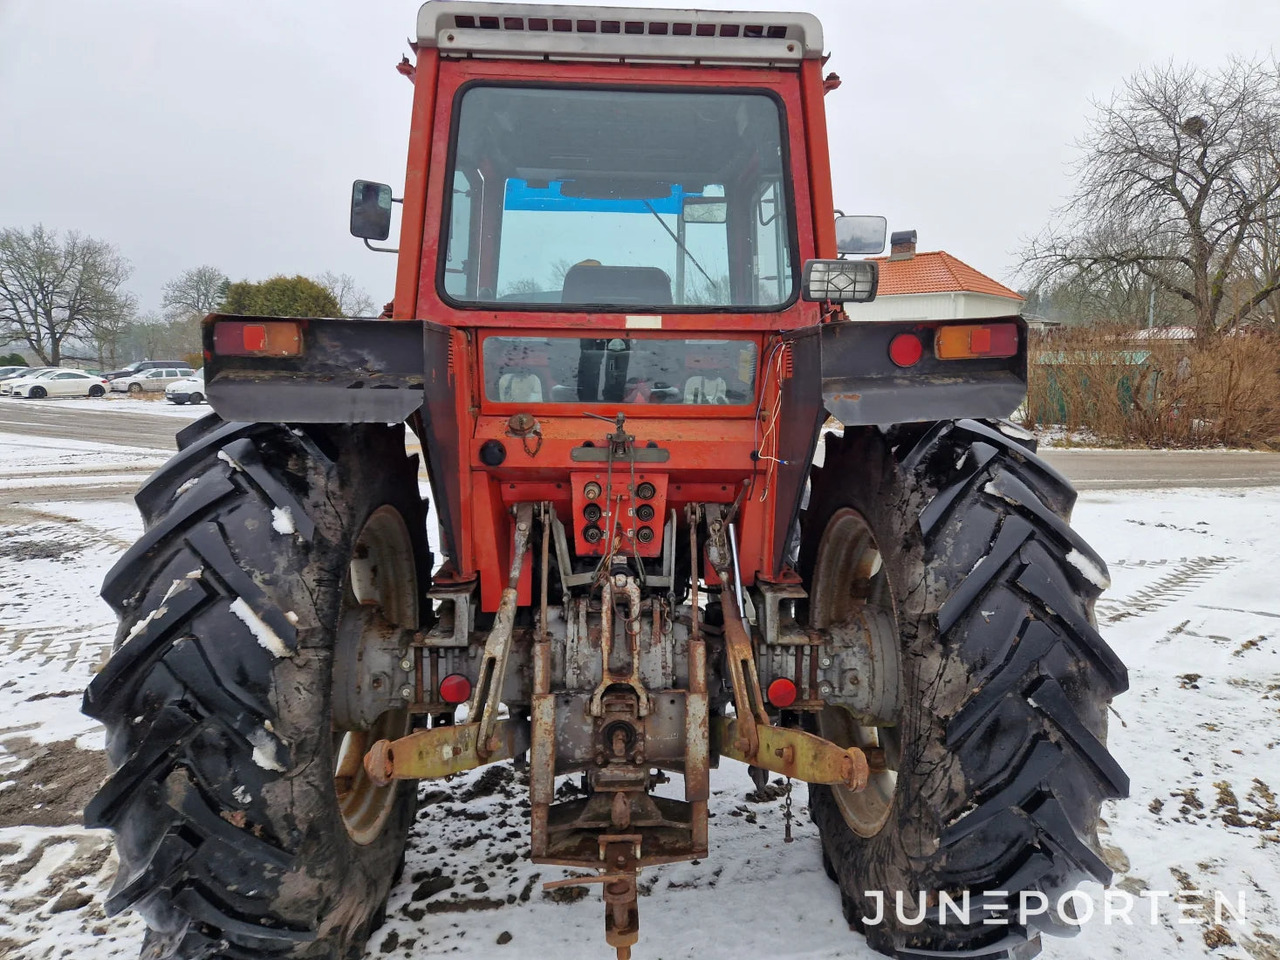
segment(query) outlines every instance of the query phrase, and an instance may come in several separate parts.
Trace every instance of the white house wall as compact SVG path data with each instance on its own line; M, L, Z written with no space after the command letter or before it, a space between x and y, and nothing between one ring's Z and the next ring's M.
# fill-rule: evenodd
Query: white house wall
M1017 314L1023 305L1023 301L994 295L964 292L921 294L898 294L878 296L876 300L867 304L845 304L845 310L851 320L883 321L957 319L980 319L1002 317Z

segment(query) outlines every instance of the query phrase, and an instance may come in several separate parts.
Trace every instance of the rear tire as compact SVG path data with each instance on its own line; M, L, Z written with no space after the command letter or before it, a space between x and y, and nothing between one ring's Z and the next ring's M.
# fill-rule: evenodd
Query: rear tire
M106 391L104 387L100 385L94 385L89 387L88 396L92 398L100 398L104 396Z
M831 738L883 748L886 759L877 792L811 786L810 812L821 833L825 866L838 882L845 916L879 952L903 958L960 954L985 958L1030 957L1038 950L1038 929L1066 935L1075 929L1050 915L1020 927L1017 912L1024 892L1031 910L1040 905L1032 890L1048 896L1051 914L1061 894L1087 878L1107 882L1112 873L1100 856L1097 829L1100 801L1128 795L1128 779L1105 748L1107 705L1128 686L1126 670L1095 630L1093 603L1107 581L1104 562L1066 525L1076 496L1069 485L1008 427L963 420L913 428L851 430L827 437L825 464L815 474L801 542L801 571L810 592L810 623L832 622L884 599L901 645L876 665L892 664L899 683L893 717L842 719L825 710L818 726ZM946 892L957 904L970 894L970 920L939 916L938 894ZM988 891L1007 891L1007 913L985 911ZM927 904L922 921L899 922L894 898L899 891L909 921ZM870 548L849 541L860 529L870 534ZM883 892L883 920L874 923L880 909L871 892ZM864 565L864 579L849 576L856 560ZM1009 918L1009 925L983 925L985 918Z
M86 810L86 826L112 828L121 865L105 906L112 915L132 906L150 926L142 952L148 958L347 958L361 955L399 869L416 804L416 784L401 781L379 791L352 760L364 752L358 738L400 736L409 729L407 710L388 710L363 734L333 729L333 650L338 620L353 604L373 602L390 622L415 627L430 565L414 458L406 458L401 425L298 430L279 425L225 423L212 414L181 431L178 454L136 494L147 532L107 575L102 594L121 616L115 653L87 690L83 710L107 726L108 755L114 772Z
M199 404L204 402L204 398L202 394L196 392L189 395L188 402L192 404Z

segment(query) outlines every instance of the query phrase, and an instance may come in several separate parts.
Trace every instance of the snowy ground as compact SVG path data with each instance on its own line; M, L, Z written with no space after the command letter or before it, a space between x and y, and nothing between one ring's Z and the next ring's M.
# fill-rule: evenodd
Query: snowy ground
M49 398L33 401L22 398L13 398L13 404L30 404L53 405L60 409L82 410L96 412L109 412L115 410L141 412L192 420L211 412L208 404L177 404L170 402L158 393L137 397L121 392L111 392L100 398Z
M1244 894L1247 920L1214 925L1211 911L1188 908L1188 923L1164 900L1152 925L1147 901L1139 900L1132 926L1094 920L1073 940L1045 940L1045 957L1280 958L1280 716L1280 539L1280 487L1234 491L1102 492L1081 495L1075 524L1109 561L1114 585L1097 608L1101 629L1130 667L1132 690L1118 701L1111 728L1112 747L1132 778L1132 798L1106 808L1105 850L1122 891L1220 890L1233 905ZM142 924L130 915L106 919L99 905L115 870L107 835L79 827L79 810L104 773L101 729L78 713L81 690L107 656L114 628L111 612L96 594L103 574L141 530L126 491L162 462L166 452L0 434L0 788L0 957L99 960L136 957ZM546 896L540 882L564 876L559 868L532 865L524 855L527 827L521 792L507 766L459 778L447 791L427 785L403 881L392 896L388 923L370 940L371 957L605 956L599 894ZM875 957L843 923L836 891L821 871L816 835L805 814L805 788L796 787L796 843L783 844L781 800L748 801L745 769L727 760L713 781L712 855L705 861L645 871L637 958L728 957L743 953L789 958ZM1102 913L1103 891L1089 890Z

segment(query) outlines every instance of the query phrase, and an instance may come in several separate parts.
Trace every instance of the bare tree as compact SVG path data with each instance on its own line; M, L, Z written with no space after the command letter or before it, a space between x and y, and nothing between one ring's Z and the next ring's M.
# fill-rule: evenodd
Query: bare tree
M42 363L57 366L62 358L64 341L93 340L97 331L116 329L134 308L133 298L120 289L131 273L130 265L111 244L70 232L61 240L56 232L37 225L29 231L13 228L0 230L0 339L25 342Z
M1270 265L1257 274L1255 290L1246 297L1226 297L1227 287L1245 266L1251 242L1280 218L1280 74L1277 64L1232 60L1216 73L1169 65L1135 74L1109 103L1098 105L1090 134L1083 140L1078 189L1053 226L1026 246L1023 268L1037 283L1073 277L1096 277L1134 268L1153 285L1186 301L1194 311L1196 331L1201 338L1239 323L1280 288L1280 274Z
M171 320L154 311L149 311L139 316L124 332L122 339L131 356L147 359L167 359L182 360L200 353L200 340L197 329L192 326L189 316Z
M166 317L171 320L187 318L193 316L200 318L215 310L224 297L230 282L228 277L218 268L207 264L184 271L164 285L162 307Z
M315 277L316 282L330 293L338 304L342 316L349 317L374 315L374 304L372 298L363 288L359 287L355 279L347 274L337 274L327 271Z

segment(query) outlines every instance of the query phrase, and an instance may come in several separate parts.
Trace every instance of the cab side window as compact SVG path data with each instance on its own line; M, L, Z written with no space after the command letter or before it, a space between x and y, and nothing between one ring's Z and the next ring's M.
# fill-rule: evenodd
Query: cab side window
M781 181L773 180L762 183L755 202L752 226L752 248L753 302L760 304L777 304L785 300L791 288L791 273L788 244L788 227L786 221L786 209Z
M444 289L447 295L461 299L473 299L475 295L475 280L476 272L475 255L472 250L474 205L472 188L464 171L458 168L454 173L450 212L450 227L445 255L444 276Z

